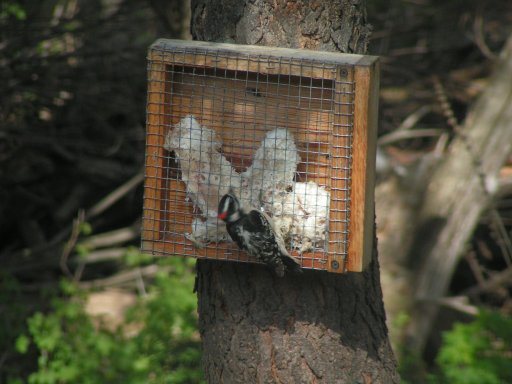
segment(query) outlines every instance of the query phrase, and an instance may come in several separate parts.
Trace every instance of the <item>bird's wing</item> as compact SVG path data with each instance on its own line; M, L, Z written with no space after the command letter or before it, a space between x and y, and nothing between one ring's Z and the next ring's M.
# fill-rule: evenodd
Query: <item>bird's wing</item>
M242 226L228 225L227 226L227 230L232 240L237 244L240 249L245 250L247 251L247 247L243 240L242 233L241 234L242 228Z
M284 244L284 241L280 231L275 227L274 222L265 212L257 211L258 215L259 216L261 221L265 223L265 226L267 226L274 236L276 242L279 247L279 251L285 256L289 256L291 257L286 248Z
M255 210L250 212L251 221L252 219L254 222L259 221L260 225L266 228L273 235L273 239L278 246L280 253L284 256L291 257L286 249L284 241L280 233L276 228L272 219L268 215L261 211Z

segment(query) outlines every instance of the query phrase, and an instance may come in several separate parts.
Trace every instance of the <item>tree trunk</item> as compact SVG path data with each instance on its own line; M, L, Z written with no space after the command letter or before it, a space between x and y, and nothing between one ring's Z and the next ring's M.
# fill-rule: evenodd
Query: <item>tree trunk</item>
M308 270L301 275L287 275L280 279L261 265L200 260L198 264L199 325L203 343L203 364L207 381L214 383L391 383L399 381L394 357L389 343L381 292L375 239L372 261L365 272L340 275ZM192 20L191 31L194 38L200 40L362 53L366 51L370 30L362 3L346 0L335 2L328 0L307 1L259 0L248 1L230 0L193 0L192 5Z

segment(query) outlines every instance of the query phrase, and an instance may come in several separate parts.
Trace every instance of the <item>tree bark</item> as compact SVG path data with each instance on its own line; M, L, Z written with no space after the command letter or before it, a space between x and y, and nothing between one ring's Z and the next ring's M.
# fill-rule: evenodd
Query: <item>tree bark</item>
M295 1L278 0L274 1L266 0L222 0L192 0L192 9L191 32L195 40L230 42L242 44L252 44L293 48L303 48L327 51L337 51L349 53L366 53L371 27L367 22L364 2L343 0L339 1L318 0L314 1L301 0Z
M198 267L199 326L203 342L203 364L207 382L214 383L390 383L399 381L394 357L389 343L379 277L379 267L375 241L372 261L365 272L340 275L308 270L301 275L287 275L280 279L261 265L199 260ZM370 29L366 21L364 3L344 0L335 3L328 0L306 1L260 0L246 1L194 0L192 4L192 34L195 39L201 40L362 53L366 51Z

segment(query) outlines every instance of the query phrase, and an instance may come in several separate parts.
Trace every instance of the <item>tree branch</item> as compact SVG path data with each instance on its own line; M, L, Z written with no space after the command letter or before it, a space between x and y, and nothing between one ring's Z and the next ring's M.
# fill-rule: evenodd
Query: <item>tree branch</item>
M455 138L445 159L434 172L429 182L419 214L419 226L424 229L413 244L410 255L423 263L417 274L417 283L415 295L417 304L408 333L409 337L408 346L414 350L422 351L438 309L437 305L427 304L441 299L446 293L455 268L483 212L493 205L498 188L499 171L510 153L512 146L512 130L509 125L512 119L512 42L512 36L504 47L498 67L488 87L476 104L472 112L468 117L460 135Z

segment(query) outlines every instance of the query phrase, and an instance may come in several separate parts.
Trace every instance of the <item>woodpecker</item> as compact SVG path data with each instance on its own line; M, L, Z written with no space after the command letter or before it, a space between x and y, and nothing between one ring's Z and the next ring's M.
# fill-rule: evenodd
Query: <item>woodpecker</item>
M237 243L238 247L274 269L275 273L280 277L284 276L285 269L294 272L302 272L299 262L287 252L282 237L276 232L271 219L264 213L254 208L247 213L243 210L237 197L231 192L222 197L219 203L218 217L226 223L227 230L232 240Z

